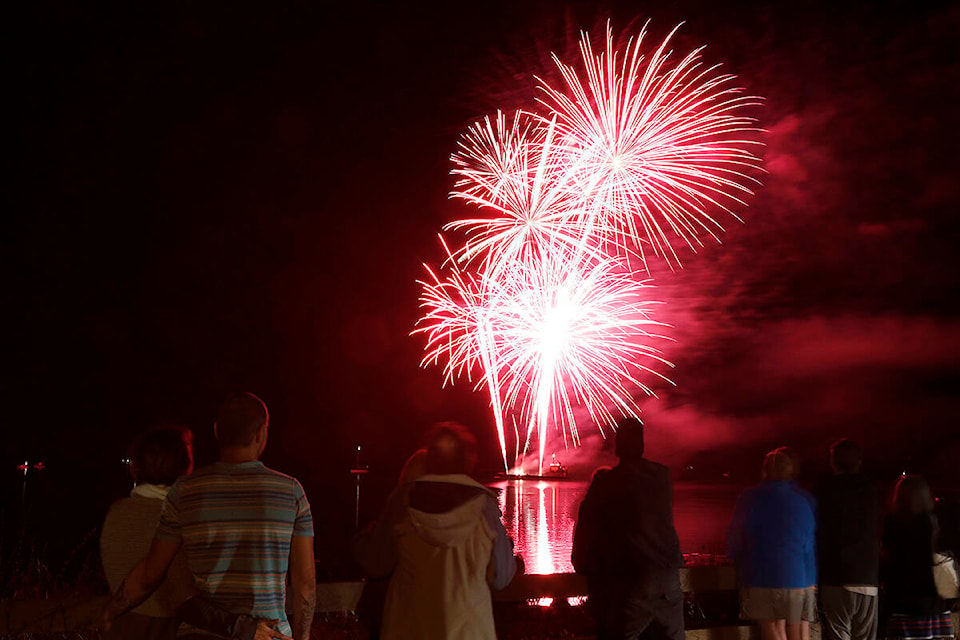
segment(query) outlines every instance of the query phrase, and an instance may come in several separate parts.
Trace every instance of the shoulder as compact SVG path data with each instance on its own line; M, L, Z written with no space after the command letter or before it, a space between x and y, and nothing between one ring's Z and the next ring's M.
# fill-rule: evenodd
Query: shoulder
M292 476L262 465L257 473L269 481L290 490L297 495L304 495L303 488L299 480Z
M114 519L128 517L137 517L146 514L159 513L164 501L159 498L148 498L139 496L123 497L115 501L110 507L107 514L107 519Z
M817 500L812 493L796 485L792 485L793 492L798 497L802 504L806 504L812 509L816 509Z
M757 485L759 486L750 487L742 490L737 499L737 507L740 509L749 508L754 502L758 496L762 495L765 489L764 485Z
M596 470L593 475L590 486L591 489L596 486L602 486L606 483L613 481L615 477L614 469L607 467L601 467Z
M108 509L104 522L103 529L105 531L111 529L113 524L119 520L124 518L130 510L131 497L124 497L113 502Z
M740 494L740 498L747 498L745 499L753 498L759 495L761 495L769 490L768 486L762 483L760 484L745 488Z
M593 478L594 480L601 479L601 480L606 479L612 476L614 472L614 469L610 467L599 467L594 473Z
M132 499L133 498L128 497L124 497L116 500L112 503L108 509L107 517L114 513L121 512L126 509L127 509Z
M282 482L285 482L292 485L294 484L299 485L299 481L294 477L263 465L258 470L259 473L263 474Z
M644 462L649 473L653 474L660 478L669 478L671 472L669 467L663 464L643 458Z
M215 478L219 475L215 465L209 465L195 470L189 475L182 476L177 479L171 487L168 497L171 493L175 495L187 491L196 486Z

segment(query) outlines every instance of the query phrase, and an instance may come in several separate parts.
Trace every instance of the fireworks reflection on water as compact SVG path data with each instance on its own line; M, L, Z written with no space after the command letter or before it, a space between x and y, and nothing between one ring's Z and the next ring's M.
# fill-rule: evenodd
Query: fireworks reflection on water
M548 574L573 572L570 556L578 509L589 485L588 481L568 480L511 480L494 483L490 486L499 492L499 501L505 525L515 544L515 552L523 556L528 574ZM741 487L692 483L676 483L674 487L674 519L687 565L723 562L726 554L725 535Z

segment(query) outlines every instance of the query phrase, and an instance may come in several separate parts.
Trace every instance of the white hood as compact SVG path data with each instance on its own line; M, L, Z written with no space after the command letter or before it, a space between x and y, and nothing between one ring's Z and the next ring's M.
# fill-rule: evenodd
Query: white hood
M487 536L493 536L482 515L485 501L495 496L490 490L466 475L437 475L429 474L418 478L418 482L427 482L455 484L473 487L482 490L477 496L449 511L438 513L429 513L409 507L408 512L414 529L425 541L434 546L451 547L460 545L475 531L478 526L482 526Z

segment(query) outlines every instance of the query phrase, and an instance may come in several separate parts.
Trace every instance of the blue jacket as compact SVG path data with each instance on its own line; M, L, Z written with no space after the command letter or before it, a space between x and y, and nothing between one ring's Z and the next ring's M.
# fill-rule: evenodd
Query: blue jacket
M737 566L742 586L773 588L805 588L817 584L815 545L815 498L789 481L765 481L758 486L744 491L740 496L728 534L728 547L730 555Z

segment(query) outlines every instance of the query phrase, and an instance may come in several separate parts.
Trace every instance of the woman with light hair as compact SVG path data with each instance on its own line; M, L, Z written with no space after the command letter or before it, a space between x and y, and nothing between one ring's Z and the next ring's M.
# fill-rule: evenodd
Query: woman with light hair
M795 482L798 472L798 460L794 451L782 446L768 453L762 464L762 483L740 495L728 535L729 554L737 566L740 584L741 617L758 622L762 640L809 640L809 624L816 619L815 501L812 496L798 487Z
M937 592L933 570L933 554L938 533L938 524L933 511L934 503L929 486L920 475L903 475L896 485L891 513L886 516L883 527L880 577L884 610L888 613L886 638L919 639L952 638L954 634L949 608Z

